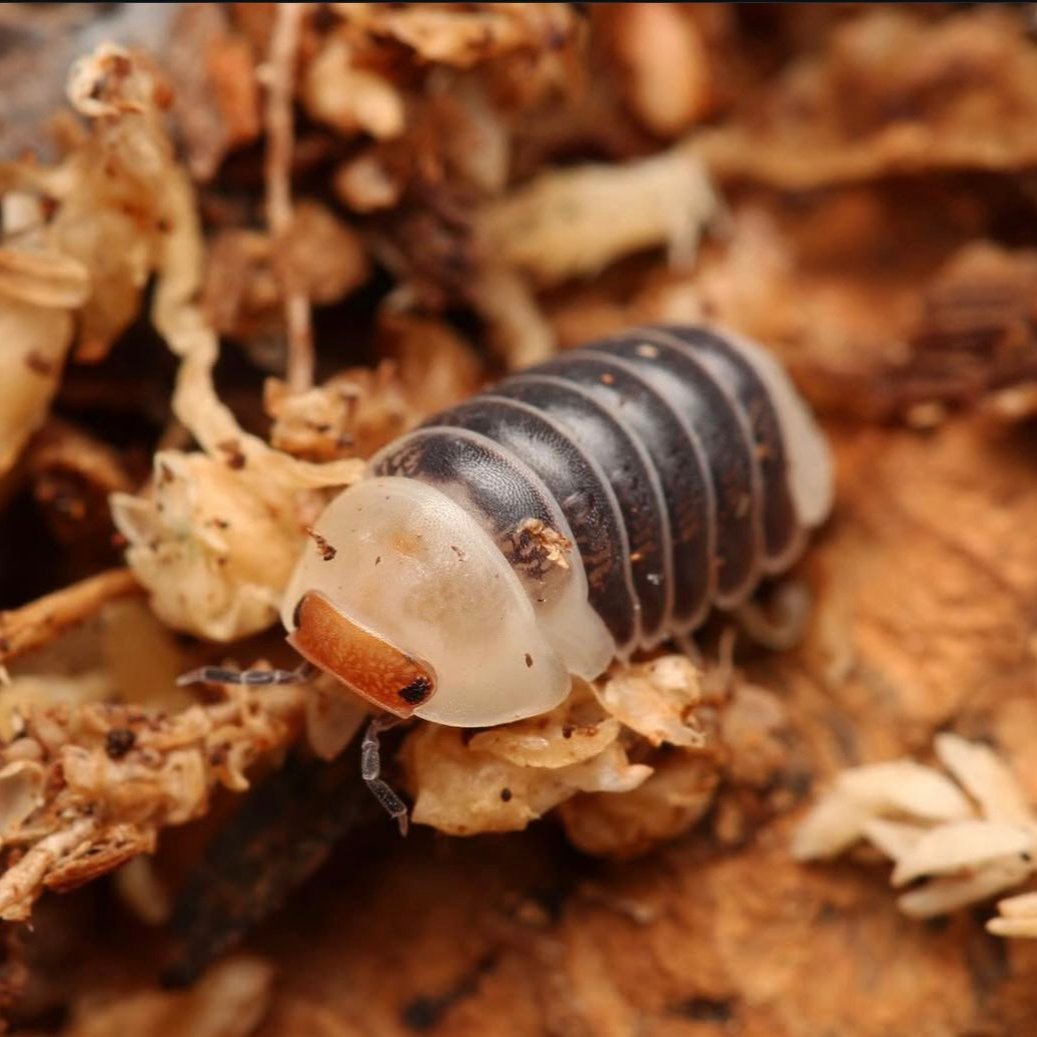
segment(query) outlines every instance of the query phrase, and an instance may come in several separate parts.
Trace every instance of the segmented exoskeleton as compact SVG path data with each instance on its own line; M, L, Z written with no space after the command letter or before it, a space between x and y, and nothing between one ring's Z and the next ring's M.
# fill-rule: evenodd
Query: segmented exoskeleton
M781 367L761 348L728 333L701 328L652 326L564 353L438 415L386 447L370 462L369 477L340 494L322 514L315 531L332 551L308 552L298 565L285 597L283 616L291 641L305 657L389 712L459 726L486 726L548 711L565 697L572 673L592 680L614 659L694 629L714 607L731 610L747 600L763 576L785 571L803 548L806 530L824 519L831 502L830 466L825 442Z

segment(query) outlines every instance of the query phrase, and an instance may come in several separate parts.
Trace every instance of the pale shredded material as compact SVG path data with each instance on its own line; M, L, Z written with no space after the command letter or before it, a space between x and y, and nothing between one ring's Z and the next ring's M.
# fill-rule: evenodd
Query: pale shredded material
M296 459L243 431L211 381L220 343L200 309L204 251L191 180L176 161L160 108L161 94L149 71L124 49L106 43L73 67L67 93L77 111L91 121L89 130L62 166L48 170L29 165L2 166L5 224L21 230L18 251L0 251L0 296L12 296L0 309L0 332L24 348L4 351L0 371L9 390L0 409L0 472L12 463L27 436L46 414L76 322L78 355L97 360L138 312L143 287L154 277L152 320L181 363L173 410L208 456L167 452L156 458L155 489L141 497L115 493L111 504L116 523L129 542L128 561L165 623L221 641L243 636L273 623L279 593L301 534L321 501L302 491L348 485L360 476L364 464L353 457L322 464ZM345 270L329 290L341 291L365 276L365 267L351 253ZM36 194L60 201L52 222L45 223ZM331 243L345 238L327 218ZM312 224L323 213L307 209ZM243 544L254 537L251 556Z
M1001 916L988 921L988 930L994 934L1006 937L1027 937L1037 939L1037 892L1023 894L1000 901L997 906Z
M694 256L703 230L717 215L719 203L697 151L692 144L682 143L666 152L623 165L592 165L544 172L510 194L488 204L478 216L478 229L488 255L530 274L539 285L553 285L573 277L592 276L619 257L643 249L666 246L673 262L688 263Z
M648 663L625 667L594 691L602 707L612 716L656 746L664 743L699 748L705 745L706 738L695 712L702 700L701 673L687 657L680 655L667 655Z
M27 438L44 419L75 334L76 355L82 359L99 360L139 311L139 300L169 224L162 174L173 165L172 152L160 129L154 86L150 78L132 75L130 61L122 50L106 45L72 68L68 86L69 99L79 112L93 120L93 131L60 166L49 170L30 163L0 164L0 188L3 192L4 247L0 252L0 335L0 373L4 387L0 412L0 473L10 467Z
M551 713L484 731L469 738L462 730L431 725L423 726L408 738L402 754L408 781L415 798L412 820L459 836L478 832L519 830L578 792L631 792L652 774L651 766L631 763L619 739L622 726L599 707L586 686L578 684L570 698Z
M618 800L610 819L582 827L575 810L565 814L567 827L579 832L574 841L595 853L622 844L618 855L636 852L687 829L707 808L720 777L717 759L707 749L711 740L695 711L704 705L699 671L686 657L674 654L624 669L592 686L576 680L570 697L551 713L469 735L448 728L423 727L406 739L403 754L408 784L415 798L413 820L456 834L519 829L580 793L595 793L594 800ZM682 751L662 763L662 774L655 776L656 763L630 762L627 750L633 746L660 746L666 744ZM608 835L589 832L598 823L610 829ZM587 815L600 813L588 806Z
M116 493L111 504L115 521L129 542L128 561L142 583L150 590L155 610L169 625L221 641L244 636L274 621L278 594L290 567L289 557L309 516L295 513L298 490L347 485L361 475L362 462L351 458L322 465L294 459L242 430L229 409L217 397L211 377L220 344L199 307L204 252L191 182L174 158L155 100L155 87L148 72L125 51L107 44L77 64L70 78L69 96L81 112L94 120L94 143L122 162L124 195L162 201L160 234L135 245L135 282L143 283L150 271L156 275L152 316L156 328L182 361L173 402L175 413L209 456L167 453L157 456L154 492L142 498ZM252 557L243 557L243 542L256 537ZM81 158L89 171L92 152L88 145ZM237 520L233 535L221 522Z
M87 299L89 282L85 269L66 257L1 249L0 254L0 340L6 345L0 352L0 379L5 388L0 403L0 475L10 469L28 438L42 422L59 381L66 352L72 340L73 323L70 311ZM73 268L77 278L83 279L78 291L67 275Z
M43 790L46 770L39 761L28 759L16 759L5 765L0 771L0 833L16 832L33 812L43 804Z
M424 414L419 396L437 397L436 387L426 380L412 386L406 366L386 359L375 368L351 368L333 376L319 386L304 392L294 392L279 380L269 379L265 385L264 400L266 411L275 419L270 434L271 442L280 449L297 456L315 459L331 459L348 455L369 456L392 439L416 425ZM447 401L454 402L464 391L445 384Z
M608 795L586 790L590 793L569 798L560 805L560 816L570 842L585 852L617 859L637 856L686 832L702 818L713 804L721 776L716 760L711 755L684 751L668 755L655 765L650 775L635 788L622 795Z
M28 918L33 902L45 888L66 890L106 872L142 853L152 853L158 831L164 826L182 824L207 812L211 791L219 785L240 792L250 787L245 773L257 759L294 742L303 727L307 693L299 686L275 686L253 690L232 688L225 702L194 706L174 715L132 707L78 702L75 708L36 708L24 719L20 736L0 749L0 847L19 851L0 877L0 918L14 920Z
M266 628L275 620L281 594L306 538L294 513L284 510L262 481L203 454L166 451L156 454L154 488L148 498L119 493L112 498L112 515L119 530L129 543L125 558L141 582L151 590L150 603L158 617L171 626L214 640L229 641Z
M936 754L955 781L936 770L904 759L844 771L796 830L791 851L801 861L834 857L863 839L894 862L893 886L921 883L898 898L899 909L912 917L932 917L984 900L1024 882L1037 870L1037 817L1012 773L989 747L945 733L935 739ZM1037 901L1029 894L1001 902L1002 917L989 922L990 931L1004 936L1037 935Z

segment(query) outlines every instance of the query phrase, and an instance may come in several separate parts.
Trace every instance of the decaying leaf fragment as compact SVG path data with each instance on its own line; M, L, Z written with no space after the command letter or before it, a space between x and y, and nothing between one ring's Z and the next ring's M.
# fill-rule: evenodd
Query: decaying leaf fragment
M27 919L34 901L44 889L67 890L111 870L140 853L153 852L158 831L166 825L183 824L207 811L211 790L219 785L241 792L249 787L245 772L255 760L293 742L304 724L305 694L301 687L271 687L250 691L237 687L226 700L172 714L152 709L96 703L36 708L23 718L19 737L0 748L0 782L10 794L0 844L7 857L0 878L0 918Z
M478 733L469 739L462 730L426 724L406 740L401 757L414 799L413 820L458 836L478 832L519 830L579 791L627 792L641 784L652 773L649 766L631 763L619 739L620 725L596 704L586 688L578 686L569 699L551 713Z
M714 176L750 179L784 189L803 190L897 174L916 174L945 169L1018 170L1033 164L1037 146L1029 130L1035 114L1037 62L1024 19L1008 8L980 5L933 23L904 8L887 6L866 11L837 29L828 48L805 56L785 70L778 84L770 84L750 123L721 128L703 137L703 153Z
M565 43L574 31L577 23L569 4L505 3L471 5L449 3L384 5L375 3L336 3L331 7L351 25L376 38L391 38L412 49L423 60L464 68L496 56L520 49L532 52L555 49Z
M655 746L665 743L673 745L699 748L705 745L706 737L695 714L695 708L702 703L701 672L687 657L680 655L667 655L646 663L623 668L594 691L602 707L612 716Z
M125 558L141 583L151 591L151 608L168 625L214 640L229 641L261 630L274 622L282 591L305 541L300 522L292 510L266 489L261 478L241 470L244 464L233 443L227 445L227 461L221 462L198 453L161 452L155 457L156 476L150 497L117 494L112 497L112 518L129 544Z
M73 333L72 312L88 300L91 282L86 268L77 260L60 253L23 249L0 248L0 340L4 344L0 354L0 380L5 387L0 406L0 475L11 467L28 438L42 422L59 381Z

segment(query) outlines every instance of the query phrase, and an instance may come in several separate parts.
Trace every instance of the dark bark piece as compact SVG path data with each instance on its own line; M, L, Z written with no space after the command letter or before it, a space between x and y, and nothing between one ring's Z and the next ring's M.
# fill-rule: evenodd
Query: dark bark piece
M214 958L237 944L255 927L282 906L290 895L322 865L334 845L345 836L386 820L384 813L361 779L358 743L353 744L331 763L293 753L279 770L250 792L235 815L221 829L178 894L169 926L175 942L161 978L164 984L175 987L191 984Z

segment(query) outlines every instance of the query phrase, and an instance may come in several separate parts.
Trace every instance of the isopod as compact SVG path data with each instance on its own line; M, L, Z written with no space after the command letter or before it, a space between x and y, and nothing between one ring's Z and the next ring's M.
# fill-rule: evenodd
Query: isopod
M384 448L370 460L366 478L333 498L314 526L317 547L301 556L283 598L282 617L290 642L304 658L392 716L463 727L496 725L548 712L566 698L573 675L594 680L615 660L696 629L713 608L732 610L746 602L763 577L785 572L803 550L807 531L824 521L832 502L831 469L825 440L781 366L762 348L729 332L701 327L645 327L559 354L432 418ZM364 777L378 769L368 758Z

